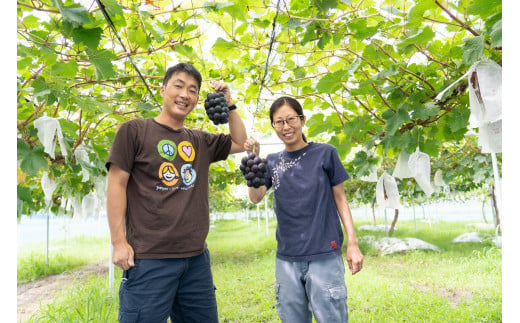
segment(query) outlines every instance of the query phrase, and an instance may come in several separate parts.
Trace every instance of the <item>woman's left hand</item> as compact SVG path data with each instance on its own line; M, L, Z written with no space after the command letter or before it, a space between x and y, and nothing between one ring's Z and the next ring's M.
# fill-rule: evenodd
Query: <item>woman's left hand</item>
M347 262L350 270L353 275L357 273L362 269L363 265L363 260L364 258L357 244L355 245L349 245L348 244L346 254L347 252Z
M244 146L244 148L246 152L250 153L251 152L255 153L256 156L259 156L260 152L260 143L256 140L253 138L249 138L245 141Z

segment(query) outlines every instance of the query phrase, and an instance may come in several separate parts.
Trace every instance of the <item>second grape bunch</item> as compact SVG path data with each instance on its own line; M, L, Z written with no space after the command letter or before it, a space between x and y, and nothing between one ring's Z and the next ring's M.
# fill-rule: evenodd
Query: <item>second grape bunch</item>
M255 153L248 153L248 155L243 157L241 161L240 169L247 181L247 186L257 188L265 184L265 175L267 160L263 158L258 157Z

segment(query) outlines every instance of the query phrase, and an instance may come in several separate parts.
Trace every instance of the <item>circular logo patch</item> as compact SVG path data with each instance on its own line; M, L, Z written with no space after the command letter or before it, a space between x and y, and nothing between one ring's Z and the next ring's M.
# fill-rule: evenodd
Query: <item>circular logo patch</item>
M185 162L190 162L194 160L195 156L195 151L192 144L187 141L183 141L178 144L178 146L179 154L183 160L187 161Z
M176 184L180 178L179 175L178 171L172 163L165 162L160 166L159 173L159 178L161 179L162 183L168 186L172 186Z
M181 176L185 185L188 186L195 182L196 177L196 173L191 164L184 164L181 168Z
M176 156L177 152L177 148L174 142L165 139L160 141L159 142L157 146L158 151L161 156L166 159L170 161L173 161Z

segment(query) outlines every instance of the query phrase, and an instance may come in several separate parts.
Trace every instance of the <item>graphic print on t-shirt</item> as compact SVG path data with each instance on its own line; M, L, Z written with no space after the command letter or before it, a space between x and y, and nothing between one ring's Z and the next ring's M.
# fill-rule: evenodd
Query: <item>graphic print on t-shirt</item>
M196 173L191 164L184 164L181 168L181 176L183 180L184 185L188 186L194 183L196 178Z
M159 171L159 178L161 179L162 183L168 186L172 186L176 184L180 178L177 170L173 164L168 162L165 162L161 164Z
M176 145L173 141L166 139L158 141L157 149L160 156L169 162L163 162L160 167L158 173L159 178L163 184L169 187L167 190L183 189L184 190L192 188L197 176L196 172L191 163L195 158L196 153L192 143L187 141L182 141ZM176 168L173 162L178 155L181 158L182 162L187 162L181 166L180 171ZM178 186L174 187L181 180L185 187ZM163 190L167 188L156 187L158 189Z
M160 141L159 142L157 147L160 155L169 161L173 161L175 159L177 152L177 148L174 142L165 139Z
M195 151L192 144L187 141L183 141L178 144L178 146L179 154L182 159L187 162L190 162L194 160L195 156Z
M280 178L283 173L297 164L301 159L303 157L306 155L306 152L293 160L285 160L281 152L279 155L278 162L275 166L273 170L273 174L271 178L273 185L273 189L276 191L280 185Z

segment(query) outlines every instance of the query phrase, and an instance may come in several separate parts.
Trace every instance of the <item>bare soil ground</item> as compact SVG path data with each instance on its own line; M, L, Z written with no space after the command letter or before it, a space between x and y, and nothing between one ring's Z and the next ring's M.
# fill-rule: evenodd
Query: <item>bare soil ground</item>
M26 322L31 316L39 311L41 305L45 305L51 301L56 293L74 284L85 281L90 276L108 273L108 262L99 264L86 266L76 270L67 272L57 275L49 276L26 284L18 285L17 290L17 322Z
M472 295L471 291L463 289L457 289L441 287L430 286L424 285L417 285L416 288L420 291L433 291L440 296L446 298L450 302L451 306L455 307L459 305L459 303L465 299L469 299Z

